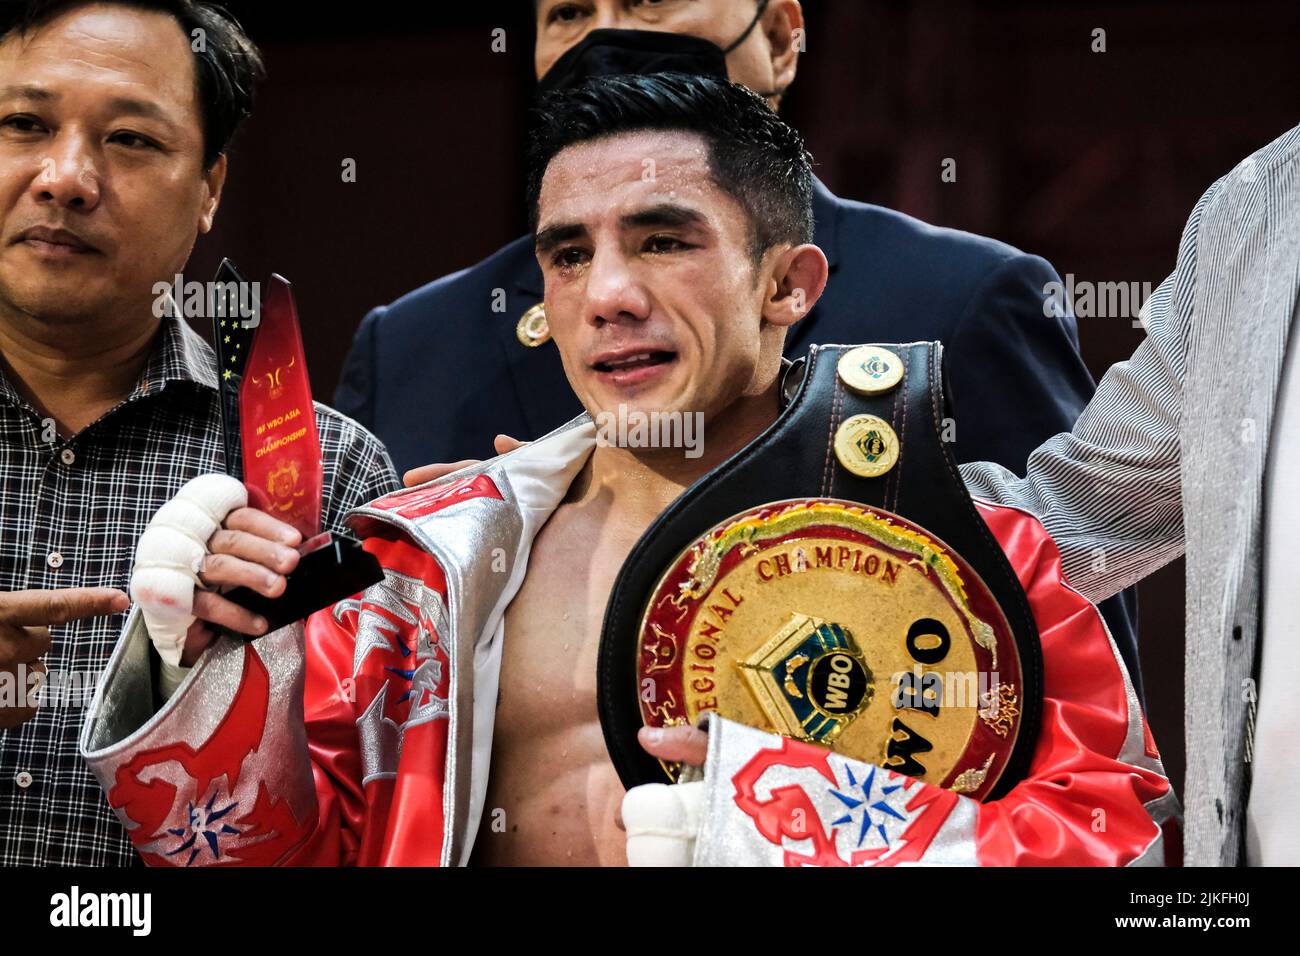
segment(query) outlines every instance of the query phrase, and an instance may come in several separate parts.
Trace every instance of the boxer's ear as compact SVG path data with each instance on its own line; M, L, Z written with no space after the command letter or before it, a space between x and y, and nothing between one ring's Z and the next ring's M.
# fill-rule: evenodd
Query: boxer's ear
M810 311L824 291L828 275L828 263L822 249L808 242L779 252L773 264L763 311L763 319L773 325L785 327L793 326Z

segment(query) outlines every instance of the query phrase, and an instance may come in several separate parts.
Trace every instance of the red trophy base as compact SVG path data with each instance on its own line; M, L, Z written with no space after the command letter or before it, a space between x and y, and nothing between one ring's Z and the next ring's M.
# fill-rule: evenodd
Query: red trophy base
M360 541L345 535L324 533L309 541L300 551L302 556L297 568L287 576L287 587L283 594L275 598L268 598L248 588L239 588L224 595L228 600L265 618L268 622L268 633L308 617L313 613L354 595L383 580L382 567L373 555L363 550Z

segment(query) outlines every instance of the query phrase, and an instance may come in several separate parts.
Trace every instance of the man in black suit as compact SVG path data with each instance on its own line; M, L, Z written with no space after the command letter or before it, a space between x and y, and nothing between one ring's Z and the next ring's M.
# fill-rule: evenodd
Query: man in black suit
M823 298L785 341L787 357L801 356L811 343L942 340L956 421L952 436L957 461L993 461L1022 474L1030 451L1049 436L1070 429L1096 387L1080 356L1074 316L1049 307L1045 287L1060 278L1048 262L986 237L934 227L889 209L839 198L815 181L815 242L827 255L831 272ZM381 437L399 469L489 455L494 434L535 439L580 413L541 313L543 282L530 235L505 246L483 262L434 282L368 314L357 334L333 403ZM536 69L543 90L571 86L592 75L670 70L727 77L765 95L774 109L795 76L804 20L798 0L679 0L634 4L619 0L534 0L537 24ZM1126 591L1101 606L1139 692L1135 594Z

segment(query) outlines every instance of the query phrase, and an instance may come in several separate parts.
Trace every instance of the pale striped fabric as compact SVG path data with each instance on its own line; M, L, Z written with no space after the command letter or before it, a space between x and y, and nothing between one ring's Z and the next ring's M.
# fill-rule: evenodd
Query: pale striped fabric
M1234 865L1241 860L1256 695L1263 476L1282 360L1300 289L1300 126L1249 157L1207 191L1193 211L1182 237L1175 271L1153 294L1144 311L1148 337L1129 360L1110 368L1072 433L1055 436L1032 453L1024 480L996 465L981 463L961 467L973 495L1025 508L1039 516L1060 546L1069 583L1095 601L1103 600L1187 551L1185 853L1189 865Z

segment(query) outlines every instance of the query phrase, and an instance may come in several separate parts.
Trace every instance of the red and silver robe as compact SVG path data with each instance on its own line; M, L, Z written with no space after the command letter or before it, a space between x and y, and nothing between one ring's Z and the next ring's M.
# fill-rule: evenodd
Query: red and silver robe
M131 614L83 731L82 750L145 862L156 865L464 865L473 849L487 788L505 612L523 582L531 544L595 446L595 427L585 417L546 438L447 480L393 494L353 513L350 522L385 568L385 581L292 627L247 643L225 637L208 650L173 697L155 714L149 640L139 610ZM1006 796L987 803L713 716L696 865L773 864L1159 865L1179 862L1178 806L1123 663L1098 611L1063 581L1056 547L1034 516L977 500L978 510L1006 552L1027 594L1040 631L1045 673L1041 730L1028 776Z

